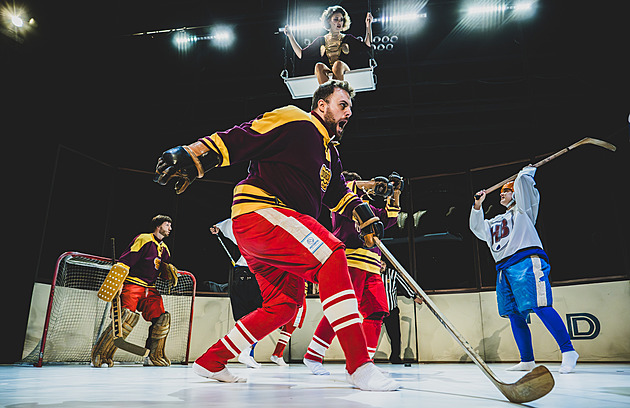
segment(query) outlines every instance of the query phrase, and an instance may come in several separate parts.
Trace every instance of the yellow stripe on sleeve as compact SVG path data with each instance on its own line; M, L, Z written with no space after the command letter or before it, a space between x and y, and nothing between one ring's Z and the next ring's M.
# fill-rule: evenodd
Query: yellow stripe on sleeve
M222 162L216 167L226 167L230 165L230 156L227 148L222 140L217 133L212 134L203 138L204 142L207 146L218 154L222 158Z
M359 198L358 197L355 193L349 192L343 197L335 207L330 210L338 213L342 213L345 209L348 204L355 198Z

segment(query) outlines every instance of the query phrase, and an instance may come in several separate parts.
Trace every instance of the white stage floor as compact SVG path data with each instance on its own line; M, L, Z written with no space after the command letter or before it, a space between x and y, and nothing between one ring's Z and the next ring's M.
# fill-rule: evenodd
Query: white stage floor
M191 366L145 367L138 365L118 365L112 368L97 369L86 365L45 366L41 368L10 365L0 366L0 406L16 408L29 407L105 407L109 408L124 407L229 407L298 408L421 407L505 407L509 402L474 364L413 364L410 368L400 365L378 364L379 368L386 371L402 385L402 389L394 392L367 392L354 389L346 382L344 364L324 364L331 372L331 376L314 376L303 364L292 364L288 367L279 367L272 363L264 363L261 369L248 369L237 363L228 366L233 373L249 378L245 384L225 384L199 377L192 372ZM542 399L521 405L530 407L579 408L630 407L630 364L579 364L575 373L561 375L557 372L559 364L547 364L554 377L556 384L553 390ZM504 371L512 364L489 364L491 368L504 383L515 382L526 373Z

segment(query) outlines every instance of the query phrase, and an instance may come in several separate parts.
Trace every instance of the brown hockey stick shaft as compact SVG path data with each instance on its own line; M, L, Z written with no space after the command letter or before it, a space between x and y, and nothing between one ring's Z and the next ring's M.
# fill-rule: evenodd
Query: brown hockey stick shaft
M440 311L435 304L426 294L378 238L374 237L375 243L392 265L396 268L406 282L416 293L424 299L424 302L430 310L458 343L472 360L509 401L517 403L522 403L532 401L542 397L551 391L555 383L553 377L547 368L541 365L536 367L516 382L512 384L505 383L500 380L476 352L468 342Z
M127 342L123 337L122 332L122 324L120 296L116 295L112 302L111 308L112 312L112 324L114 344L117 347L136 355L144 357L148 356L150 349Z
M150 350L146 348L127 342L123 337L122 318L120 294L118 292L112 300L111 308L112 320L112 332L114 345L119 348L136 355L144 357L148 356ZM112 246L112 263L116 265L115 238L111 238Z
M532 167L538 168L543 165L577 147L587 144L591 144L602 147L606 149L614 152L617 148L615 146L607 142L594 138L586 137L575 143L532 165ZM517 175L516 174L484 190L486 194L487 194L500 188L505 184L516 179ZM480 196L476 194L474 199L478 199Z

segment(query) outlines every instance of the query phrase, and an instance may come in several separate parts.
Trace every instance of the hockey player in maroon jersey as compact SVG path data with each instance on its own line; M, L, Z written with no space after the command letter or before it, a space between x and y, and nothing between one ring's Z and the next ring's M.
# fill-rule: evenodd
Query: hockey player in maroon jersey
M233 231L243 255L259 283L263 299L263 307L240 319L232 330L195 361L193 369L199 375L225 382L242 382L246 380L229 373L226 363L252 344L289 321L303 302L305 280L319 284L323 311L336 333L345 354L349 382L361 389L387 391L398 389L398 384L380 373L369 357L357 302L349 275L343 243L316 221L323 205L344 216L357 220L366 243L373 245L373 236L382 237L383 225L366 204L345 185L338 153L333 143L335 138L340 138L352 111L353 90L346 82L333 80L319 86L313 96L310 114L294 106L286 106L264 114L254 120L202 138L192 144L173 148L163 153L156 167L155 181L164 186L171 179L176 179L175 192L182 193L190 183L210 169L241 162L249 162L249 175L234 188L232 208Z
M170 362L164 351L166 339L170 329L170 315L164 308L162 297L156 288L155 284L158 278L169 280L174 287L178 284L177 269L170 263L170 252L163 239L169 236L172 229L172 219L165 215L157 215L151 220L152 233L142 233L135 237L118 260L117 265L127 270L128 274L121 289L120 299L123 310L123 319L132 330L140 317L134 312L140 311L144 319L151 324L145 347L151 351L145 359L144 365L169 366ZM110 368L113 363L113 356L117 348L113 343L111 327L102 333L92 350L91 360L92 366L99 367L106 363ZM132 331L123 327L123 336L127 335Z
M345 244L350 275L363 319L362 326L366 337L368 352L371 359L375 354L379 339L383 320L389 313L387 298L383 282L380 275L381 265L381 254L378 248L366 248L353 220L332 213L333 234ZM335 333L325 315L318 324L311 341L304 356L303 362L315 375L326 375L330 374L323 366L323 359L326 351L335 337ZM387 229L395 224L400 211L399 198L403 185L403 180L396 172L390 176L391 184L386 177L378 177L373 180L380 183L379 187L385 185L385 189L379 188L386 197L385 208L378 208L371 206L372 210L380 219ZM344 171L343 174L349 188L357 194L362 194L358 183L362 183L361 178L357 173Z

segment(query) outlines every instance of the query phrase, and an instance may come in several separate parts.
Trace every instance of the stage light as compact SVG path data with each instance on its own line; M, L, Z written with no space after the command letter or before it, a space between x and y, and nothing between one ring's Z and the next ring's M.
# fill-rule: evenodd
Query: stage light
M24 7L16 4L9 5L6 3L0 7L0 18L2 22L0 24L0 32L18 43L23 43L30 32L34 30L37 26L34 19L28 16L29 14L28 10Z
M507 17L522 17L532 12L535 5L535 1L518 1L514 2L492 1L484 1L482 2L476 2L470 5L465 8L465 14L468 16L499 15Z
M231 47L235 39L232 28L228 26L222 25L220 26L216 26L212 28L210 36L211 44L213 47L225 50Z
M374 19L373 22L378 23L386 24L391 23L395 23L415 21L428 17L426 13L406 13L404 14L385 15Z
M382 34L386 33L391 36L395 33L397 35L404 34L406 35L413 34L425 27L428 16L424 9L429 0L410 0L405 2L385 2L380 15L376 16L374 21L381 26Z
M20 28L18 27L23 27L24 23L22 19L18 16L17 15L13 15L12 17L11 15L11 21L14 26Z

